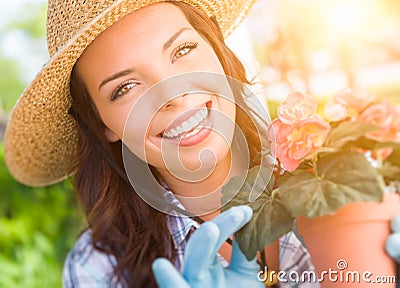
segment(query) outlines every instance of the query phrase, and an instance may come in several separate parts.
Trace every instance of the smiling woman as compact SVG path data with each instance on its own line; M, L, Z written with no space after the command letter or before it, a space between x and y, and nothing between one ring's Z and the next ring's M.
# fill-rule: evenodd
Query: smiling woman
M259 266L255 259L246 259L234 239L232 247L225 240L249 221L253 212L247 207L234 208L220 214L222 186L235 176L258 164L266 164L260 154L269 151L269 144L265 140L267 119L263 119L249 107L250 87L243 65L224 43L224 38L246 14L253 1L186 0L182 2L136 1L123 0L103 2L54 0L49 2L48 40L51 59L23 94L13 113L6 135L6 154L8 166L16 178L28 185L48 185L74 173L74 187L86 213L89 224L66 259L63 277L64 287L93 286L153 287L157 284L163 287L226 287L234 285L241 287L259 287L264 285L256 277ZM312 269L306 250L294 235L282 248L292 251L280 267L303 270ZM195 231L206 220L210 220Z

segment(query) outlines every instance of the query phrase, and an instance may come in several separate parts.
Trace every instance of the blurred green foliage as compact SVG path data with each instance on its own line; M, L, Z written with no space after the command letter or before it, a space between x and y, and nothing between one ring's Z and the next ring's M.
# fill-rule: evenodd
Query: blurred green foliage
M31 3L27 2L15 18L11 21L7 21L4 25L0 26L0 39L9 33L16 32L22 32L30 41L31 45L29 48L32 54L29 57L34 57L36 49L39 49L37 44L44 39L46 31L46 16L47 6L45 2L41 3ZM21 67L22 64L16 60L5 57L0 49L0 117L3 110L7 112L11 110L27 83L21 79L21 75L26 67Z
M46 26L44 24L46 17L46 13L47 9L46 5L42 4L38 5L37 3L26 3L24 8L20 12L20 17L6 26L6 30L21 30L28 34L32 38L42 38L45 33Z
M15 181L7 170L4 161L3 148L0 143L0 268L1 273L0 282L0 287L61 287L61 271L66 254L73 244L83 225L83 216L78 210L72 191L71 183L67 181L49 187L39 188L33 188L22 185Z
M18 65L15 61L2 57L0 53L0 68L1 66L0 73L0 110L3 109L8 112L14 105L16 100L24 88L24 84L20 81L19 77L20 69Z
M31 188L18 183L9 173L6 167L4 159L4 149L0 134L0 287L12 288L17 287L61 287L61 276L63 264L67 253L73 245L84 224L84 217L77 205L73 192L72 185L69 180L45 188ZM20 75L24 68L14 59L7 58L0 52L0 131L4 128L6 116L13 106L26 84ZM42 3L27 3L17 19L0 28L0 37L12 31L21 31L32 40L31 52L38 48L33 46L45 36L46 4ZM2 116L2 108L6 112Z

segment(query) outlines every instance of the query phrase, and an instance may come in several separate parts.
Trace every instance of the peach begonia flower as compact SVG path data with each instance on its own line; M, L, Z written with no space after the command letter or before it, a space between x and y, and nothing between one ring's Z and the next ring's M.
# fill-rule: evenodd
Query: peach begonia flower
M393 120L392 126L396 133L396 136L394 142L400 142L400 104L395 107L395 116Z
M315 99L311 96L305 95L299 92L294 92L289 94L286 100L279 105L277 113L279 118L283 123L288 124L292 124L297 121L308 118L312 116L316 113L317 109L317 103Z
M278 143L282 143L286 141L287 140L287 136L290 132L291 130L291 126L282 122L279 118L275 118L272 122L269 128L268 137L270 141Z
M396 108L393 107L392 104L387 101L383 101L372 105L360 114L357 120L361 122L375 125L380 129L367 134L367 137L374 140L383 142L394 141L398 141L399 132L400 126L398 118L400 115Z
M374 160L385 160L392 154L394 150L393 147L385 147L377 149L371 150L359 147L354 150L365 155L369 161Z
M375 159L380 159L384 160L388 158L392 153L394 149L392 148L394 147L384 147L386 148L381 148L374 151L372 151L371 157Z
M332 121L340 121L346 119L348 115L348 111L347 107L342 105L343 104L338 103L332 99L330 99L326 104L324 108L324 115L327 120Z
M324 121L319 116L315 115L313 117L295 122L291 126L284 123L279 119L275 119L272 124L276 138L276 142L274 146L274 155L278 158L285 169L291 172L297 168L303 159L310 155L314 151L323 145L330 130L330 125Z
M359 112L363 111L363 110L375 101L376 97L363 91L354 89L353 89L348 88L341 91L334 96L334 101L339 104L343 105L343 106L351 108Z

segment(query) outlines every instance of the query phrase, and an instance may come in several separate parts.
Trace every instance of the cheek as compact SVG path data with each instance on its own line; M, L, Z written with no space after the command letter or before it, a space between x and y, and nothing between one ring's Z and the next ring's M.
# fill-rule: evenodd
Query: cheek
M234 105L236 104L231 101L227 99L223 98L220 102L221 106L221 110L225 113L226 113L229 118L234 122L235 122L236 106Z
M161 132L170 124L172 120L171 117L167 117L166 115L160 115L160 113L156 113L149 124L148 123L148 128L146 132L146 136L147 138L151 138L158 137Z
M186 70L190 71L194 71L213 72L222 75L226 74L225 73L221 64L215 52L208 42L203 40L198 41L199 43L199 51L193 51L196 55L195 59L187 63L188 66Z
M114 110L115 109L100 109L98 108L99 113L102 120L106 127L112 132L117 135L119 139L123 139L125 124L128 118L129 111L126 111L118 109Z
M217 97L218 108L223 115L223 119L227 126L226 128L229 129L234 129L236 116L236 106L234 102L230 99L229 99L222 97Z
M148 132L148 125L139 119L135 117L129 117L126 123L125 129L123 129L123 135L122 140L125 145L136 155L143 160L145 159L146 155L146 151L145 147L146 143L146 135ZM132 120L129 119L132 118Z
M135 143L143 142L144 136L148 129L152 114L151 109L145 105L139 105L137 100L133 101L119 102L96 105L101 118L106 127L119 137L125 144L133 145Z
M217 73L221 75L225 75L225 72L219 60L215 54L214 53L214 58L212 62L210 61L212 63L209 63L209 67L213 67L210 70L213 72Z
M122 125L120 122L118 128L122 128L122 140L125 145L137 156L141 159L147 162L150 156L157 154L158 149L154 143L149 140L157 127L152 124L156 123L157 113L152 109L151 105L133 105L133 108L129 111L125 117L125 121L122 121ZM121 115L125 113L122 111Z

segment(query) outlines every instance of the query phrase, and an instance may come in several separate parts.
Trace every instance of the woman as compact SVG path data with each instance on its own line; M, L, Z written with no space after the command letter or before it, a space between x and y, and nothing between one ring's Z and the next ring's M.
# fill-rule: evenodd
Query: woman
M262 284L257 279L258 267L254 261L247 261L233 240L233 249L223 241L249 221L252 212L246 206L220 213L222 186L245 169L260 163L257 157L266 145L259 131L260 124L246 103L244 96L248 82L242 64L224 43L224 38L245 15L253 1L185 1L179 2L137 1L49 1L48 20L48 42L51 59L23 94L13 113L6 133L6 159L11 172L23 183L36 186L54 183L73 173L75 189L87 216L88 228L79 238L66 260L63 277L64 287L96 285L100 286L152 287L157 284L172 287L186 285L204 287L222 287L233 284L239 287L257 287ZM287 252L279 265L302 270L312 270L306 251L294 235L284 244ZM156 258L167 258L182 274L177 273L168 262ZM194 232L200 222L212 220Z

